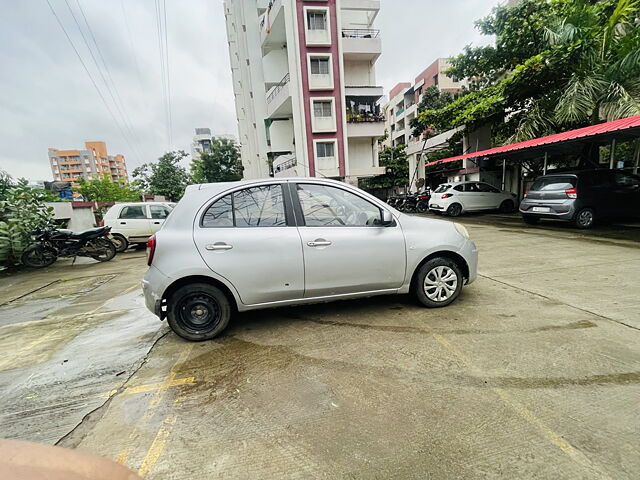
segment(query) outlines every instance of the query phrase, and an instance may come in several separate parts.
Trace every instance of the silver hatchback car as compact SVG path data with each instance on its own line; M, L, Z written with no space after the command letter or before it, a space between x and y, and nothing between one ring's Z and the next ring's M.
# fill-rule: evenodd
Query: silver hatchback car
M457 299L463 285L476 280L477 250L463 225L445 221L402 214L376 198L354 187L337 181L313 178L272 179L190 186L161 229L148 243L148 270L142 283L147 307L161 319L167 318L170 326L180 337L196 341L214 338L228 326L232 312L388 294L414 293L418 300L427 307L443 307Z

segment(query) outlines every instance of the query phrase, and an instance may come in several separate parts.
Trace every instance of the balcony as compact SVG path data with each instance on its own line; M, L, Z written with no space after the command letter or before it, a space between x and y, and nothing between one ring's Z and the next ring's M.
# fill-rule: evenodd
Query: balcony
M275 116L290 116L292 113L292 105L289 87L290 75L287 73L283 79L276 85L267 92L266 104L267 102L267 115L270 119Z
M276 47L280 48L286 41L286 37L285 24L281 0L273 0L269 2L267 9L261 17L259 24L261 45L265 53Z
M355 97L359 97L363 96L368 97L375 97L379 98L383 96L383 87L379 86L345 86L345 95L349 97L351 96Z
M293 177L304 176L305 174L304 170L301 165L298 164L296 157L286 156L281 156L274 159L273 174L274 177Z
M350 60L360 60L375 61L381 55L381 40L379 36L380 31L375 29L342 29L342 41L344 58Z

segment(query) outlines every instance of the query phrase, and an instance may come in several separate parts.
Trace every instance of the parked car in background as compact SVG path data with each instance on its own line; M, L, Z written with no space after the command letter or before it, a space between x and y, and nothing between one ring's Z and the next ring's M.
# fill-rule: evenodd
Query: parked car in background
M551 174L538 177L526 193L519 209L524 221L529 224L535 224L545 217L573 222L576 227L584 229L590 228L599 220L640 216L640 177L623 171L598 169L575 172Z
M132 203L119 203L111 207L105 214L103 218L104 225L112 228L111 233L118 252L124 251L132 244L144 245L151 236L159 230L173 208L177 204L166 202L134 202Z
M341 182L314 178L272 179L188 186L183 198L160 231L148 243L148 270L142 282L147 307L162 319L167 318L173 331L187 340L204 340L213 338L223 331L229 322L232 310L244 311L262 308L390 294L413 292L421 303L428 307L443 307L455 301L464 285L475 281L477 265L477 249L463 226L452 222L403 214L366 192Z
M468 181L465 182L456 182L441 184L432 194L429 203L429 210L438 213L445 213L450 216L456 217L465 212L488 210L498 210L505 213L516 210L517 196L513 193L500 190L484 182Z

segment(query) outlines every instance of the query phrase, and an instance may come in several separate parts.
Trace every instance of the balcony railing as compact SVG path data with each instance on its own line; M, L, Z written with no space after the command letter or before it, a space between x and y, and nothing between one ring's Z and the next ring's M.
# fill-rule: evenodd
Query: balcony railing
M380 30L374 29L342 29L342 38L376 38L379 36Z
M279 173L293 167L297 166L297 160L296 158L292 158L283 163L278 165L274 167L274 173Z
M357 113L347 112L347 123L363 123L384 122L385 118L383 114L367 113Z
M267 98L267 103L271 103L273 100L284 87L285 85L289 83L290 79L290 75L288 72L279 83L274 87L272 91Z

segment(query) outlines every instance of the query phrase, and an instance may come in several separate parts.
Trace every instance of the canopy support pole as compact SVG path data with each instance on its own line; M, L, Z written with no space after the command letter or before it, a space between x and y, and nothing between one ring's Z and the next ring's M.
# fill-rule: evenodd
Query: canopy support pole
M543 170L543 175L546 175L547 171L548 151L545 151L544 159Z
M501 189L504 190L505 190L506 171L506 158L503 159L502 172L502 184Z
M640 139L639 137L636 141L635 154L635 162L633 170L633 174L637 175L640 161Z
M613 169L614 167L615 153L616 143L616 139L614 138L611 143L610 165L610 169Z

